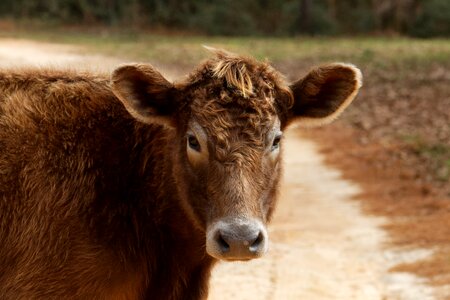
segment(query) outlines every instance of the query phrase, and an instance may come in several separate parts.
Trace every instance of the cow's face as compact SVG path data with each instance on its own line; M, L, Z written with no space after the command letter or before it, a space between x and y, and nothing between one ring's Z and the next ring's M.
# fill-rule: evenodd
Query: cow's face
M219 51L217 57L207 62L183 84L173 85L148 65L134 65L121 67L114 72L112 80L113 90L131 114L142 122L163 124L177 132L173 147L173 171L177 182L178 192L185 210L191 218L206 234L206 252L213 257L226 260L246 260L261 256L268 249L267 223L270 219L277 199L277 190L281 173L281 159L283 132L287 125L293 121L299 124L313 125L326 123L335 118L353 99L361 85L360 71L351 65L335 64L315 69L302 79L289 86L284 84L280 75L267 65Z
M276 201L277 189L281 171L280 155L282 134L281 124L275 105L275 98L267 91L266 95L261 91L245 98L239 91L224 84L223 79L207 78L200 87L193 89L189 86L185 92L190 104L189 113L180 135L179 172L184 178L180 184L193 215L207 232L206 248L209 254L217 258L231 259L249 259L262 255L268 249L266 225L271 215Z

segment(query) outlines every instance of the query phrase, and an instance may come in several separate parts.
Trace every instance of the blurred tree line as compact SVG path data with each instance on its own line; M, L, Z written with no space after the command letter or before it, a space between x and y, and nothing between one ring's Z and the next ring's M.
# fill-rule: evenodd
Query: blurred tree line
M186 30L210 34L225 35L295 35L301 34L318 35L355 34L378 32L395 32L408 35L425 37L450 35L450 0L287 0L85 0L0 0L0 17L24 20L36 19L60 24L83 25L128 26L134 28L150 28L155 27Z

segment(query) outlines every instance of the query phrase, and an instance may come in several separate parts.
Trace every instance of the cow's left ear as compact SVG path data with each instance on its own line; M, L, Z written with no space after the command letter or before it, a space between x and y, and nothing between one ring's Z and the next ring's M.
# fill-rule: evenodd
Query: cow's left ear
M174 114L177 109L175 93L176 91L175 87L150 65L140 64L133 64L119 67L113 73L111 79L111 86L114 93L121 101L130 114L138 120L145 123L155 123L172 127L174 126Z
M343 111L354 99L362 85L362 75L359 69L352 65L340 63L335 63L315 68L303 78L293 83L290 87L294 97L294 101L293 105L288 112L287 122L309 127L323 125L329 123L339 116Z

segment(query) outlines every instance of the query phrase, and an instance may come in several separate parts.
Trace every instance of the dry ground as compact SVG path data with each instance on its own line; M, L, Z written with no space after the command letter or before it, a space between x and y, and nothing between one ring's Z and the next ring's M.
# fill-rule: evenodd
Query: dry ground
M383 226L391 236L389 245L407 249L417 247L432 250L433 256L413 263L404 263L391 268L396 271L409 271L428 279L442 291L438 299L450 299L450 59L450 48L444 52L447 58L447 62L437 63L432 60L416 68L406 65L386 70L367 67L365 85L359 98L341 120L320 131L312 130L304 135L319 143L328 163L344 171L344 178L355 180L363 187L362 202L364 211L373 215L389 217L390 222Z
M417 213L430 223L436 215L446 211L447 201L436 202L432 196L428 202L416 201L412 208L409 204L408 195L435 195L434 189L423 186L418 190L410 188L409 181L401 182L390 179L401 177L411 178L415 175L394 173L389 178L383 170L393 170L384 166L390 163L392 155L387 154L385 144L378 153L374 140L367 141L366 135L356 135L354 128L344 122L320 131L309 131L301 138L296 131L290 132L285 145L286 174L279 206L270 230L271 240L271 252L264 258L253 262L242 264L223 263L213 273L211 299L419 299L444 299L444 290L430 287L427 278L435 279L436 265L446 266L448 256L442 256L443 263L435 262L435 269L417 267L418 261L429 259L432 252L441 253L445 248L430 248L430 243L423 242L425 237L434 236L436 228L417 224ZM76 48L19 40L0 40L0 63L9 66L16 66L35 64L107 71L124 60L94 55L80 55ZM400 194L406 197L404 202L375 202L381 193L388 199ZM345 177L352 180L343 179L339 170L324 165L324 160L333 163L339 168L345 167ZM320 154L315 144L309 138L321 143L324 156ZM369 130L372 124L359 125L358 120L351 123ZM420 278L402 271L414 271L426 277ZM362 212L377 213L379 217L368 216ZM441 239L446 242L447 233L444 229ZM169 78L177 75L173 68ZM442 223L449 220L442 214ZM392 216L402 218L390 220ZM408 248L398 248L405 244ZM396 272L388 272L392 267ZM391 165L396 171L397 165ZM445 273L438 273L445 278Z

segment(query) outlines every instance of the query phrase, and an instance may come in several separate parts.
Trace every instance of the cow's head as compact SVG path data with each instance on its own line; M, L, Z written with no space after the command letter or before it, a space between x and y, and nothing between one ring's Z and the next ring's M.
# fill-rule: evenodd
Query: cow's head
M303 78L288 86L284 81L283 77L267 64L221 51L215 51L215 57L204 63L182 83L172 84L150 65L129 65L118 68L112 75L112 89L133 117L142 122L161 124L176 131L177 138L173 142L174 173L184 209L192 219L206 234L206 252L213 257L226 260L246 260L261 256L268 249L267 223L270 219L277 199L277 192L281 171L281 157L284 129L290 124L313 126L327 123L336 118L353 99L361 86L361 72L352 65L337 63L315 68Z

